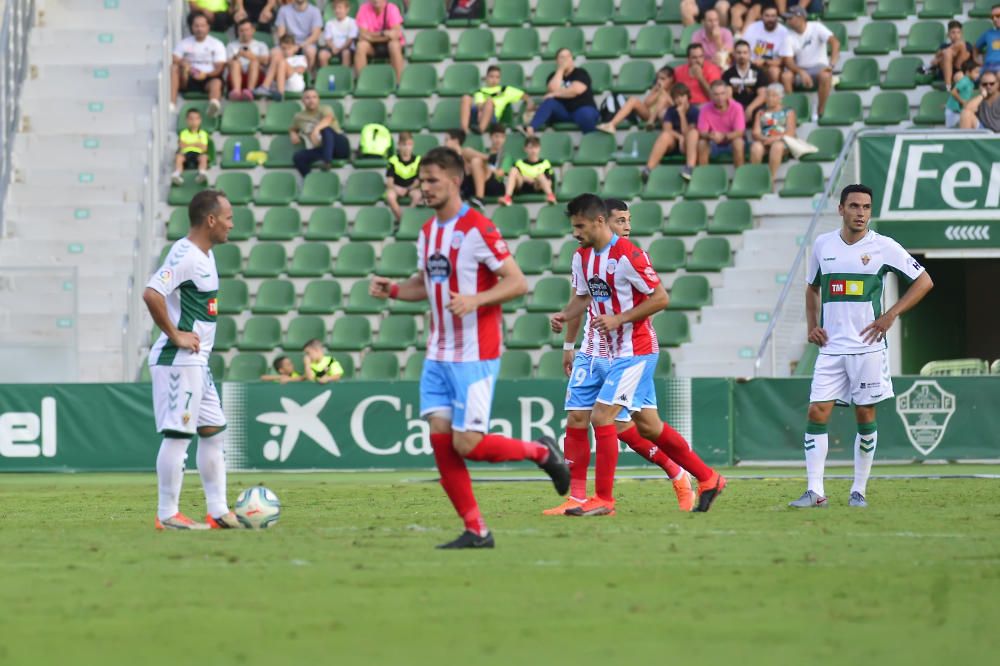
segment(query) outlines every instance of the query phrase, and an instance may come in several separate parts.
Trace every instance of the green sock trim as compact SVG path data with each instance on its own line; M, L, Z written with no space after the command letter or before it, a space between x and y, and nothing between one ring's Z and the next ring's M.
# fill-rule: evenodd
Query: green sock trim
M160 432L165 438L180 439L186 439L190 440L194 437L194 433L183 432L169 429L165 429Z
M827 434L828 430L827 424L823 423L817 423L809 421L807 424L806 431L807 434Z
M872 423L858 424L858 433L862 435L869 435L877 431L877 422L875 421L870 422Z

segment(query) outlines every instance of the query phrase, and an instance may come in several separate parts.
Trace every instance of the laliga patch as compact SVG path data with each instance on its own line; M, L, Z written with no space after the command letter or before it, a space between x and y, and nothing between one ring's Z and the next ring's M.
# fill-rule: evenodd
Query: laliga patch
M449 279L451 272L451 264L447 257L439 253L435 253L427 258L425 268L428 276L433 283L443 283Z
M159 272L157 277L164 285L168 285L172 280L172 271L165 268Z
M607 282L595 276L588 280L588 288L593 299L598 302L606 302L610 300L611 296L611 291Z

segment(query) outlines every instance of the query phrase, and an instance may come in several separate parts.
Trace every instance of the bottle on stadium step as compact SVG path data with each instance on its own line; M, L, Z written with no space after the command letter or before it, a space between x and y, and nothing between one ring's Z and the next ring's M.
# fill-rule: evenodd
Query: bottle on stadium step
M328 77L328 91L331 92L335 91L336 88L335 75L331 73Z
M241 142L237 141L234 145L233 150L233 161L236 162L242 161L242 149Z

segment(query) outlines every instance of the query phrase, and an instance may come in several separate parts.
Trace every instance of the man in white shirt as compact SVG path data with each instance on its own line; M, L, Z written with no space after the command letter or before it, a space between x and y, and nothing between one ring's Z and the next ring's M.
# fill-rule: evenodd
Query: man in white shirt
M743 33L743 38L750 45L751 51L752 63L763 70L767 76L769 82L780 82L783 63L783 57L792 55L788 50L788 29L778 22L778 9L771 4L763 9L761 19L749 25Z
M173 63L171 69L171 111L176 112L176 102L179 91L206 92L209 98L208 115L213 118L221 113L222 81L221 76L227 61L225 47L221 41L209 35L209 21L203 14L197 13L190 17L190 27L192 35L181 40L173 50Z
M794 83L808 89L816 87L818 91L818 116L823 114L826 102L832 89L833 69L839 58L840 42L827 27L816 21L808 22L805 9L799 6L793 6L784 16L788 28L787 49L788 54L784 58L785 70L782 74L782 81L786 92L792 92Z
M230 91L229 100L254 100L252 91L259 83L262 69L266 70L269 60L269 50L266 44L254 39L255 27L252 21L248 19L243 19L237 25L238 39L228 44L226 52L228 64Z

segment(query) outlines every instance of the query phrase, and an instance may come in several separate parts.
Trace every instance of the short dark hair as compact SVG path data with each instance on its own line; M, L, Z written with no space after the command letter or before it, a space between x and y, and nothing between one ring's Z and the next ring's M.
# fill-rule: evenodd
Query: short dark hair
M248 18L244 18L236 23L235 27L237 31L242 25L247 24L254 25L253 21ZM280 357L275 361L279 360L285 357Z
M691 93L690 88L686 84L682 83L676 83L671 90L671 94L673 97L680 96L686 96L690 97Z
M432 149L425 154L421 159L420 168L433 165L454 175L461 177L465 174L465 167L463 157L456 151L448 147L440 146Z
M192 107L187 110L186 115L186 116L190 116L192 113L196 114L200 116L201 115L201 111L197 108L196 107Z
M200 11L194 11L189 14L187 20L188 28L191 29L195 20L199 17L204 18L211 28L211 21L209 21L207 15Z
M961 29L963 26L961 22L957 20L952 20L947 23L947 28L949 31L954 28L956 28L956 27Z
M616 198L608 198L603 201L606 210L610 213L612 211L629 211L629 206L624 200Z
M499 65L494 64L487 67L486 74L488 74L493 71L501 72L502 74L502 71Z
M457 140L459 144L464 144L466 137L466 132L460 129L454 129L446 131L446 135L450 138Z
M699 43L690 43L687 48L686 53L689 57L693 50L704 50L702 45Z
M280 371L280 367L283 362L290 359L284 355L280 355L275 358L272 365L275 371Z
M675 78L675 71L673 67L669 65L665 65L658 70L658 73L663 73L671 77L671 78Z
M313 347L321 347L324 345L320 339L312 338L303 346L303 350Z
M750 47L749 43L745 40L744 39L740 39L736 41L734 45L734 49L742 45L748 47L746 48L750 48Z
M567 204L566 213L568 217L582 216L591 219L595 219L600 216L607 217L607 211L604 200L595 194L587 193L578 195Z
M710 89L719 88L728 88L729 84L725 81L721 79L716 79L710 83Z
M525 147L532 145L536 145L541 146L541 142L538 136L533 135L526 138L524 144Z
M563 46L557 50L555 55L558 59L559 54L563 51L566 51L570 53L571 57L575 57L572 51L569 47Z
M761 13L770 9L775 9L773 10L778 11L778 7L775 3L771 1L766 0L762 4Z
M209 189L198 192L191 200L188 207L188 213L191 227L199 226L204 223L209 215L217 214L220 206L219 201L226 198L225 193L219 190Z
M284 34L279 40L279 44L295 44L296 42L295 37L289 33Z
M490 135L495 134L506 134L507 129L506 126L501 123L495 123L490 126L488 132Z
M961 71L967 75L971 73L976 67L979 67L979 64L975 62L974 58L969 58L961 65Z
M840 199L840 205L844 205L849 195L853 193L861 193L866 194L871 198L873 198L873 193L872 189L865 185L861 184L850 184L841 190Z

